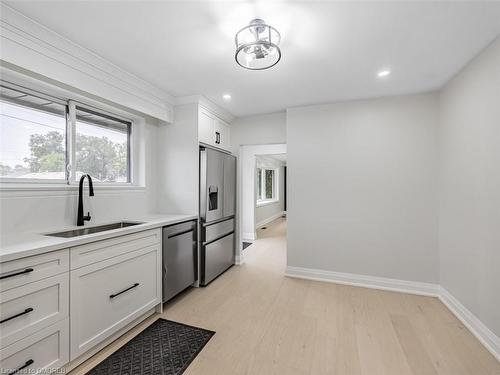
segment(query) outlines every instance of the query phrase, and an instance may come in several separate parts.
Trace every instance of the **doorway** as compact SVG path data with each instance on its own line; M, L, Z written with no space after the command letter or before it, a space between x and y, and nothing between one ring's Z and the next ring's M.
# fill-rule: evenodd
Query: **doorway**
M286 220L285 202L286 196L286 144L273 144L271 145L246 145L240 146L238 176L238 185L239 253L237 259L240 264L244 262L245 252L253 246L250 245L265 235L266 231L277 219Z
M266 230L268 225L277 219L285 217L286 179L285 171L286 165L286 154L271 154L267 155L257 155L255 171L256 175L255 219L256 237L257 240L262 231Z

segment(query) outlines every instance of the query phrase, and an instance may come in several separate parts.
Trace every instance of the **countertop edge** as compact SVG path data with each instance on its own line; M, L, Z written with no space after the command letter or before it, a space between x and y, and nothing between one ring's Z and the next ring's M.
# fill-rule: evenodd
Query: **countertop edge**
M26 243L20 242L15 245L10 245L13 249L11 252L8 245L6 250L0 250L0 263L3 263L31 256L52 252L89 243L108 239L120 236L176 224L181 222L198 219L198 215L190 214L183 215L181 214L170 215L166 214L163 218L160 214L152 217L126 218L120 221L135 221L144 223L133 226L102 232L71 238L63 238L51 237L55 241L61 240L59 242L45 245L38 245L34 244L30 247L30 242L34 242L28 239ZM30 235L34 238L44 239L44 235L40 233L31 233ZM88 227L99 225L100 224L90 225ZM42 231L42 233L47 233L47 231ZM20 237L24 234L19 234Z

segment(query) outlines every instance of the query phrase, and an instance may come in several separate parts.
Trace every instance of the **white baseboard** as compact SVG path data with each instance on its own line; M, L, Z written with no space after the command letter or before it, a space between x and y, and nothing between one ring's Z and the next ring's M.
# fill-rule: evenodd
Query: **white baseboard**
M439 292L439 285L427 283L394 279L356 274L344 273L315 269L287 266L285 274L290 277L301 278L311 280L321 281L347 285L358 286L368 288L415 294L429 296L437 297Z
M379 277L330 271L315 269L287 266L285 274L290 277L341 284L376 289L430 296L437 297L439 292L439 285L427 283L402 280Z
M410 281L378 277L306 268L287 266L285 274L290 277L348 285L413 294L436 297L456 316L496 359L500 361L500 338L496 335L470 311L443 287L437 284Z
M259 228L279 218L283 216L284 212L285 211L281 211L277 213L257 223L256 224L256 228Z
M441 301L469 330L490 352L500 362L500 338L493 333L486 325L451 294L446 289L441 286L439 289L439 298Z
M243 254L239 255L236 255L235 258L235 265L242 265L244 262Z
M256 236L255 232L253 233L242 233L241 236L241 241L244 242L252 242L256 240Z

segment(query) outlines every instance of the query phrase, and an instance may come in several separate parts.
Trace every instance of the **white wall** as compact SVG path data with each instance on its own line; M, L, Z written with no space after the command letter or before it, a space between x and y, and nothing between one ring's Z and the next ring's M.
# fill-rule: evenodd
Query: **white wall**
M46 229L61 228L76 225L78 192L75 186L72 190L4 191L0 191L0 235L6 235L17 232L32 231L42 231ZM85 188L84 208L85 212L90 211L92 218L91 223L105 222L127 218L132 219L156 211L156 195L157 137L158 125L154 123L146 123L142 132L144 136L140 143L145 152L145 188L108 190L95 187L95 196L89 198L87 188Z
M277 170L277 190L276 201L270 202L260 205L256 203L255 213L256 229L279 217L283 214L284 210L284 162L271 158L273 157L265 156L256 156L256 168L268 168ZM258 185L256 188L256 201L257 199ZM256 183L258 183L258 178L256 178Z
M437 235L436 138L438 109L436 93L293 108L287 111L288 247L288 265L316 269L432 283L439 282Z
M159 156L157 172L158 178L158 211L166 213L198 213L199 207L199 154L198 131L198 104L187 104L174 107L174 124L163 123L158 129L158 150Z
M496 335L500 337L500 39L498 39L491 46L475 59L446 86L440 97L441 104L439 142L440 156L440 209L439 232L441 285L492 330Z
M273 144L286 143L286 112L278 112L275 113L238 118L231 123L231 147L233 154L237 155L239 152L239 147L242 145Z

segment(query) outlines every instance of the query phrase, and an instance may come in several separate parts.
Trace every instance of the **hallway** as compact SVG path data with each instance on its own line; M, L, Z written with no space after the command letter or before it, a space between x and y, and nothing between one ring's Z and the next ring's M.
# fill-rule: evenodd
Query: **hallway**
M246 264L233 267L205 288L188 290L166 305L163 317L217 332L185 372L186 375L274 374L279 375L331 374L400 375L500 375L500 365L458 320L435 298L296 279L284 277L286 262L286 220L281 218L268 225L266 230L259 230L259 239L244 251ZM140 326L152 323L153 316ZM125 338L133 337L131 332Z

